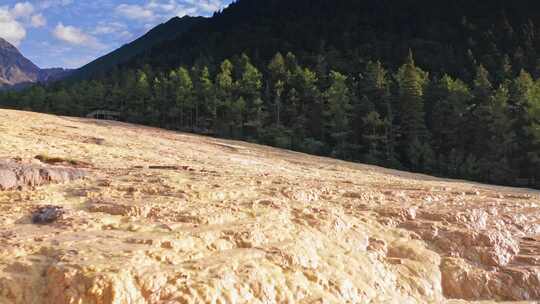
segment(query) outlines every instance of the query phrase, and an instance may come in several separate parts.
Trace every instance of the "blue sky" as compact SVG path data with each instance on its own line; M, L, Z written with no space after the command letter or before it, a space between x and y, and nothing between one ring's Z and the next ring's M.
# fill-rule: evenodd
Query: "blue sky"
M0 36L18 47L24 55L40 67L45 68L56 67L77 68L99 57L140 36L156 25L176 16L190 15L195 16L207 16L229 4L233 0L29 0L25 1L9 0L0 0Z

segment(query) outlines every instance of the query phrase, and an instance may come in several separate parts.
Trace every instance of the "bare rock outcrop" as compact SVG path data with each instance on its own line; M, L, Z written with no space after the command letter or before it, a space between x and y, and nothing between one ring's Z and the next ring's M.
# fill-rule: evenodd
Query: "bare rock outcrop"
M175 303L450 303L517 301L532 303L540 300L540 193L532 190L499 187L435 178L312 156L245 143L225 141L114 122L103 122L30 113L0 110L0 152L5 157L18 157L33 161L0 160L0 188L0 209L0 304L61 304L66 303L105 304L123 303L152 304ZM43 151L59 157L34 159L36 151ZM43 220L44 225L32 225L31 214ZM73 158L88 161L89 167L77 162L65 160ZM101 144L88 138L100 138Z
M63 216L64 212L63 208L58 206L46 205L48 206L44 206L37 208L32 215L32 223L37 224L45 224L52 223L58 220Z
M44 164L39 164L28 161L15 160L11 159L0 159L0 190L11 190L26 187L34 187L54 183L62 183L82 178L86 175L85 171L75 168L52 166Z

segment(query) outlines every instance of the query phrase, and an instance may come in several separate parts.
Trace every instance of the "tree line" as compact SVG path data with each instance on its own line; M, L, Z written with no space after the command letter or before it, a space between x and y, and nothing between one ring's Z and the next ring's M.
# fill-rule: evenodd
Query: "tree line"
M118 69L100 79L44 86L36 85L26 90L0 92L0 106L69 115L84 115L94 109L119 110L127 121L171 129L195 132L227 138L240 139L320 155L455 178L462 178L498 184L540 186L540 81L524 70L514 73L511 66L492 74L481 64L476 64L470 81L458 79L446 74L431 75L416 64L411 51L402 65L394 70L386 68L380 61L367 61L359 73L352 74L331 69L322 57L313 65L302 64L293 53L277 54L265 65L257 67L247 55L234 56L217 64L202 61L167 71L158 71L147 65L139 69Z

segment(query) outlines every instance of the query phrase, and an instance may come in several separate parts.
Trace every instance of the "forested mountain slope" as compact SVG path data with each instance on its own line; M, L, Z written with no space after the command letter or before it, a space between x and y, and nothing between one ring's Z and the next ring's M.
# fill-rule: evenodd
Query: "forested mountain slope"
M130 43L125 45L114 51L86 65L74 72L73 79L79 79L93 76L94 77L102 76L115 67L130 60L135 56L140 55L149 50L156 45L167 40L171 40L188 31L195 25L203 22L204 18L200 17L186 17L180 18L176 17L163 24L157 26L141 37Z
M306 152L439 175L505 184L540 187L540 83L537 79L540 75L540 10L534 1L380 1L326 0L270 1L240 0L171 40L160 43L105 73L94 74L90 79L0 95L0 103L5 106L74 115L85 115L90 109L103 108L122 112L125 120L174 129L179 129L259 142Z
M518 71L523 68L536 72L536 58L540 44L537 27L540 23L540 10L535 1L445 1L407 0L403 1L341 0L298 0L294 1L274 0L267 1L244 0L236 2L210 20L138 57L132 64L148 64L154 67L173 68L181 64L191 64L202 57L219 61L244 52L253 58L256 64L264 64L277 52L293 52L308 63L317 64L317 55L324 55L331 66L347 72L357 72L367 59L380 60L393 69L400 66L409 49L413 49L419 65L431 72L444 72L462 78L471 78L474 73L474 62L483 63L490 71L499 69L507 60Z

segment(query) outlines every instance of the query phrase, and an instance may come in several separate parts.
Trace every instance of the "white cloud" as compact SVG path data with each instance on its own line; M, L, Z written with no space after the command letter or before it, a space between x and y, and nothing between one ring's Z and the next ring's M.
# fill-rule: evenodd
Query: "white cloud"
M219 10L223 8L224 6L223 1L219 0L185 0L185 3L188 4L197 9L197 12L201 14L210 14Z
M10 8L9 6L0 6L0 37L5 39L14 45L19 46L22 41L26 38L26 28L30 26L35 27L41 27L46 25L46 19L41 13L37 13L35 7L29 2L18 2Z
M97 35L108 35L123 39L130 39L133 35L129 32L126 24L119 22L106 22L100 21L96 27L90 34Z
M53 32L53 35L58 39L73 45L86 46L95 49L103 49L106 47L97 39L89 34L85 33L80 29L76 27L72 26L65 26L62 22L58 23Z
M182 17L188 15L197 15L198 9L195 7L180 7L175 11L175 15L179 17Z
M15 5L11 11L12 16L15 18L20 18L18 17L26 18L30 17L30 15L34 12L34 8L32 4L28 2L20 2L15 4Z
M109 25L104 25L103 24L96 26L96 27L92 33L96 35L103 35L112 34L116 32L117 30L118 29L114 27Z
M152 10L145 7L139 5L121 4L116 8L116 12L121 15L129 19L140 20L147 20L145 21L154 20L156 17L153 11Z
M169 0L165 1L161 0L150 0L147 4L143 5L125 4L121 4L116 7L117 14L129 19L137 20L143 22L151 22L159 20L165 20L174 16L197 15L209 15L223 8L224 4L222 0Z
M44 9L47 9L51 7L60 6L65 6L69 5L73 3L73 0L42 0L39 4L40 7Z
M37 14L32 16L30 22L32 27L38 28L41 27L45 26L47 23L47 21L45 17L41 14Z
M15 19L13 15L7 7L0 7L0 37L6 40L17 47L26 36L26 31L23 25Z
M150 9L154 10L158 10L168 12L174 11L176 7L176 3L174 1L170 1L166 3L160 3L154 0L153 0L146 6Z

